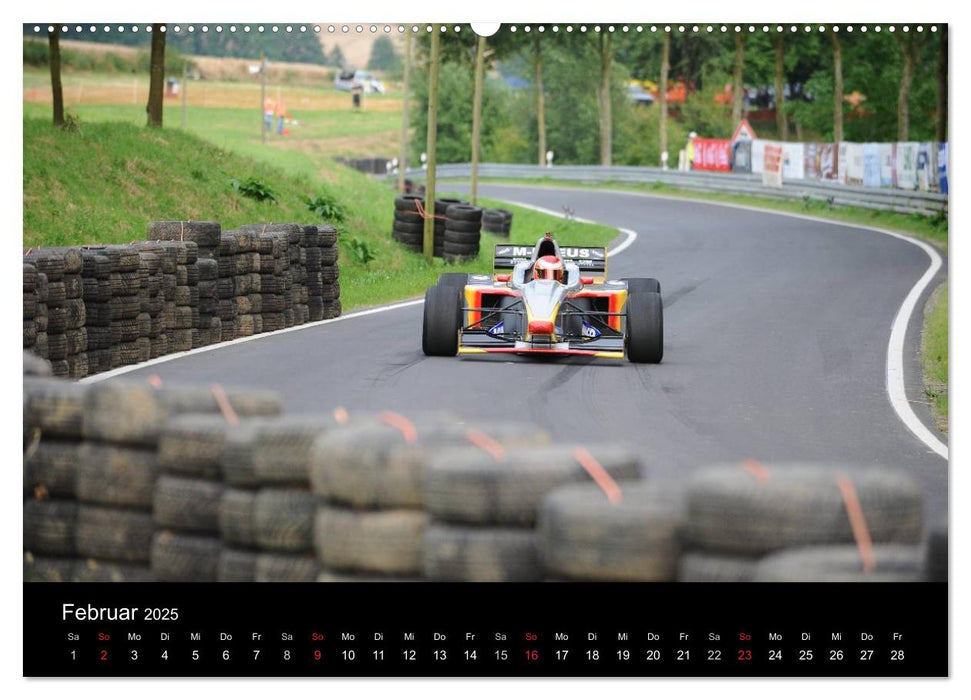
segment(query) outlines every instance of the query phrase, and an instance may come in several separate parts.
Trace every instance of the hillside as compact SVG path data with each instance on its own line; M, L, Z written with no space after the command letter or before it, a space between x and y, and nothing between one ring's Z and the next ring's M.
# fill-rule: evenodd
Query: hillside
M226 229L246 223L293 221L301 223L324 223L310 211L300 197L324 195L335 199L346 212L340 239L342 301L347 309L421 295L445 268L439 259L430 265L421 256L404 250L390 238L394 190L387 184L327 160L316 161L305 153L234 142L234 150L227 150L179 129L152 130L121 121L82 122L75 131L56 130L46 119L24 119L24 241L25 246L77 245L91 243L126 242L142 238L149 220L219 220ZM613 228L564 221L519 207L508 207L515 212L514 240L531 241L544 230L554 230L568 243L604 244L618 234ZM275 194L278 202L259 202L239 194L230 182L255 179ZM481 260L448 268L455 271L487 271L491 262L491 236L483 235ZM365 250L375 257L366 265L358 255Z

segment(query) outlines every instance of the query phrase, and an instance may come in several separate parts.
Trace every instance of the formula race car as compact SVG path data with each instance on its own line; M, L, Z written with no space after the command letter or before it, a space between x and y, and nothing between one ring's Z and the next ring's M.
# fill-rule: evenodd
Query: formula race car
M608 264L605 247L561 247L549 232L532 247L506 244L495 245L494 275L442 274L437 285L428 289L425 296L422 343L425 355L448 356L459 354L505 353L543 355L574 355L621 359L639 363L659 363L663 355L663 331L662 302L659 282L652 278L605 279Z

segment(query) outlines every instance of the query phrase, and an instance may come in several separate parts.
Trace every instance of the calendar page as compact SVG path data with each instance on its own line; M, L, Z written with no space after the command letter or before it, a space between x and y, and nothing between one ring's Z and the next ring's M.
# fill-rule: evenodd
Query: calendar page
M23 23L23 675L30 677L947 677L948 665L948 252L949 162L948 23L692 22L114 22ZM627 18L651 19L646 6Z

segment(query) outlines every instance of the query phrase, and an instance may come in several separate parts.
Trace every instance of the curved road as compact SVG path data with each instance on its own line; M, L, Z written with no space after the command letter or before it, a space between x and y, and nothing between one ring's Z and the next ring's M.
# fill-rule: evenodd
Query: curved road
M656 276L662 283L665 310L665 359L656 366L598 360L538 361L506 357L425 358L420 348L422 306L417 304L221 348L134 370L129 378L157 374L166 382L209 382L269 388L283 393L288 411L325 411L336 407L399 410L446 409L469 419L507 417L535 421L565 439L614 439L632 442L641 449L651 476L679 480L693 468L725 459L812 460L893 466L907 469L923 483L934 518L947 517L947 462L914 436L895 414L887 393L886 364L891 325L904 298L930 265L926 252L904 240L856 228L692 201L679 201L606 191L487 185L480 188L483 196L528 203L560 212L567 203L579 217L637 231L637 241L610 262L610 276ZM921 309L936 279L921 296L906 336L904 372L908 396L920 420L932 427L928 405L923 404L918 353Z

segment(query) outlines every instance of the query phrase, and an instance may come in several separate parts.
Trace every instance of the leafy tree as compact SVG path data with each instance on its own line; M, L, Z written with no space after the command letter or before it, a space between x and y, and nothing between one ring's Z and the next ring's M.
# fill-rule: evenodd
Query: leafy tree
M325 61L318 35L314 32L257 31L255 26L250 25L251 31L245 32L241 24L234 33L223 24L223 31L217 32L213 24L180 23L169 23L170 28L177 24L183 29L178 32L170 30L167 40L167 48L174 48L185 54L221 57L254 58L265 50L268 60L275 62L299 62L323 65ZM86 30L79 33L72 32L68 38L75 41L145 47L151 40L140 24L142 31L108 32L99 31L91 32ZM34 36L33 25L23 25L24 35ZM195 31L188 32L190 24ZM203 26L208 27L208 31L202 31Z
M401 60L395 50L392 40L388 37L382 35L377 38L373 44L367 67L370 69L384 71L388 73L395 73L401 68Z
M327 64L339 68L337 69L342 69L346 67L346 60L342 51L338 45L335 45L327 56Z

